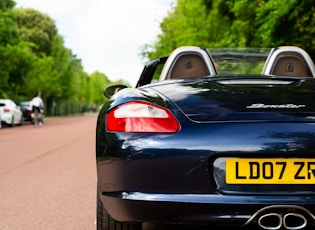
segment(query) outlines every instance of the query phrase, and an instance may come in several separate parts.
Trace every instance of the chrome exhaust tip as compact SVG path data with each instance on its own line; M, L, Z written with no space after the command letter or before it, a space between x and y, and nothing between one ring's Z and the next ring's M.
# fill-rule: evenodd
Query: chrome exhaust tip
M246 222L244 226L250 227L254 227L258 225L259 229L274 230L295 230L310 229L314 229L315 223L315 215L309 210L303 207L295 205L270 205L272 206L267 206L260 209L251 216Z
M288 213L283 216L283 227L284 225L285 229L292 230L296 230L303 229L307 224L307 220L303 215L296 213Z
M258 220L258 225L262 228L268 230L276 230L281 228L282 224L282 216L280 214L276 213L267 213L269 214L262 215Z

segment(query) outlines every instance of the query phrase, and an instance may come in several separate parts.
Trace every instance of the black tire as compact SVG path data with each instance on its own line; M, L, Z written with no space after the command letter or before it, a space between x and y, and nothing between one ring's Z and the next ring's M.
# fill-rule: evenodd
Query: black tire
M23 117L22 115L18 125L21 126L23 125Z
M97 197L97 230L141 230L142 228L142 224L137 224L125 223L117 221L111 217L107 211L104 207L98 194Z
M10 127L14 127L15 123L14 125L14 117L12 116L11 120L11 124L9 124Z

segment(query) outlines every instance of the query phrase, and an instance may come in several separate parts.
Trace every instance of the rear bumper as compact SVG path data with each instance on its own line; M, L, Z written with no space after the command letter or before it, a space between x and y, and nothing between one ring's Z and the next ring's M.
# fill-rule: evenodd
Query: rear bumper
M32 121L32 118L31 113L23 113L23 121Z
M1 116L1 122L4 124L12 124L12 115L8 113L2 113Z
M258 221L263 216L271 213L283 216L289 213L300 215L307 220L307 226L315 226L315 197L300 197L278 196L271 197L263 196L250 197L246 196L214 195L182 194L151 194L135 192L131 193L121 192L123 193L105 193L100 197L105 207L113 218L120 221L143 222L159 222L191 224L204 224L234 226L258 226Z

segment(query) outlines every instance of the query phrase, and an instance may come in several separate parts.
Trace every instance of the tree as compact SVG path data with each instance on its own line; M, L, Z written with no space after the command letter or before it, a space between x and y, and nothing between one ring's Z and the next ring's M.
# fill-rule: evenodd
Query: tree
M55 114L57 101L62 110L74 112L80 103L90 104L99 103L104 100L102 93L103 89L108 85L113 83L102 73L96 72L90 76L84 70L82 66L81 61L70 49L64 46L64 40L59 34L54 22L49 16L34 9L15 8L15 2L10 0L0 0L0 59L1 63L0 70L0 98L12 98L16 103L23 100L30 100L36 92L41 92L46 106L46 112Z
M209 34L207 30L208 25L204 22L208 20L208 16L206 12L206 8L202 1L203 0L178 0L177 6L160 24L160 26L162 33L158 35L157 42L151 46L149 45L144 46L144 50L143 54L148 56L150 60L151 59L160 56L166 55L173 50L179 46L186 45L190 45L203 46L207 44L209 40ZM155 50L151 54L150 50Z
M111 82L107 77L106 75L97 71L90 75L89 84L91 90L90 93L90 100L97 104L101 104L104 103L104 97L103 92L104 88L110 84Z
M315 13L315 6L312 0L299 1L297 0L224 0L178 0L177 4L174 8L163 20L160 24L161 32L153 44L147 44L143 46L142 55L149 60L159 56L166 55L179 46L186 45L193 45L207 47L274 47L282 45L293 45L298 46L306 50L314 57L315 55L315 42L312 38L314 37L315 18L313 17Z
M0 10L3 11L9 10L13 8L16 4L14 1L10 0L0 0Z
M51 54L51 46L52 42L57 34L57 30L54 22L49 16L31 8L23 9L15 9L16 17L16 21L19 26L19 32L21 40L26 41L33 43L33 49L35 53L39 56L44 54L48 56Z
M11 10L14 6L15 2L8 0L0 0L0 59L1 63L0 70L0 95L2 98L6 97L10 94L7 89L9 88L9 83L10 73L15 67L14 63L9 59L12 55L15 48L14 46L18 45L19 41L18 32L18 28L16 23L14 19L14 16Z
M255 34L255 41L252 43L256 45L261 44L265 46L295 45L307 50L314 58L315 46L315 42L313 38L315 34L315 17L314 19L315 9L314 2L311 0L300 1L296 0L291 0L285 1L277 0L275 1L268 1L263 3L257 10L257 15L256 20L258 27Z

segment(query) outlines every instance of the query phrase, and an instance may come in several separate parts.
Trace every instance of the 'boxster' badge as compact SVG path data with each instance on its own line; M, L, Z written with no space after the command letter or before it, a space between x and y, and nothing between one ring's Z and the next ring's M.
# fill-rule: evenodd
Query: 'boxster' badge
M287 108L292 109L290 108L294 109L298 108L307 107L304 105L300 105L290 104L286 104L272 105L268 105L261 103L256 103L258 104L253 104L249 106L246 106L246 108L255 108L253 109L262 108L277 108L275 109L282 108Z

